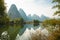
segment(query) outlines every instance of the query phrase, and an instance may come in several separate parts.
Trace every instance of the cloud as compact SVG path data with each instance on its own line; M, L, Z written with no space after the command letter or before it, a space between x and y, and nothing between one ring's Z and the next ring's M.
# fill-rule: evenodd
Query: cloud
M41 5L48 6L52 4L52 0L37 0L33 1L38 5Z
M5 2L6 2L8 7L6 8L9 9L12 4L16 4L17 8L20 9L21 8L25 11L26 15L33 14L31 15L35 14L39 16L41 16L43 14L47 16L52 16L51 13L52 15L55 10L54 11L51 9L52 7L51 1L47 0L48 1L44 0L5 0Z

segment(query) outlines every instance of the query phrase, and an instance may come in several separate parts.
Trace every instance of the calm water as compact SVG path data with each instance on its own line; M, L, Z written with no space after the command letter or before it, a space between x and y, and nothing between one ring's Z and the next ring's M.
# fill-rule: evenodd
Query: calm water
M8 25L10 26L6 25L8 26L2 26L4 27L0 29L0 35L2 31L2 33L5 31L7 31L11 38L9 39L14 40L16 38L17 34L22 35L28 27L28 29L34 28L32 29L38 29L36 28L40 27L40 25L36 26L35 26L32 24L26 24L22 26L20 25Z
M41 27L43 26L37 25L39 26L35 26L31 24L27 24L25 25L24 26L24 27L20 29L19 33L17 35L16 40L34 40L31 38L35 37L37 37L37 40L39 40L40 40L41 37L41 39L42 40L46 39L47 35L48 35L48 31L44 28ZM41 35L43 36L38 36ZM35 38L34 39L36 40Z
M40 27L40 25L36 26L35 26L32 24L25 24L23 28L20 29L19 34L22 35L26 29L26 28L31 29L31 28L36 29Z

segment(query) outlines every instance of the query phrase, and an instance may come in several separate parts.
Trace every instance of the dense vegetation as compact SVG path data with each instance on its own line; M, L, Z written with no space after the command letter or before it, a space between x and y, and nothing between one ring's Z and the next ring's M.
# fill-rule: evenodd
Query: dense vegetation
M6 13L6 7L5 6L4 0L0 0L0 36L3 31L7 30L8 31L11 38L11 40L14 40L16 38L16 36L19 31L19 30L21 27L22 24L25 24L24 20L21 18L19 19L10 20L9 17L7 16L7 13ZM45 20L45 21L44 20L42 24L47 29L48 29L50 33L50 35L48 37L47 40L60 40L60 19L49 19L49 20ZM60 0L53 0L53 3L59 3L52 8L56 8L57 6L58 10L54 13L54 15L57 15L57 14L60 16ZM7 27L7 26L3 26L3 25L7 25L7 24L20 24L20 26L19 27L16 27L16 25L14 27L10 27L9 26ZM33 22L34 25L36 26L36 25L39 25L40 22L41 21L35 20ZM13 31L12 32L10 32L11 31L11 28L13 28ZM26 23L30 23L30 22L26 22ZM32 22L31 22L32 23Z
M9 28L7 27L1 27L7 23L8 25L9 19L8 17L7 17L5 4L4 1L5 0L0 0L0 36L4 29L5 30Z
M51 22L55 25L53 26L57 28L56 29L58 28L58 30L53 31L51 34L50 36L49 34L48 40L60 40L60 20L53 20L53 22ZM53 0L53 3L59 3L52 8L58 8L58 10L53 14L57 15L57 13L59 17L60 15L60 0ZM57 25L57 26L56 27L56 25Z
M51 19L43 21L43 25L47 27L48 26L60 26L60 19Z
M13 20L10 20L7 14L5 5L4 0L0 0L0 39L1 37L2 32L7 31L8 31L8 33L10 36L10 40L14 40L16 38L17 34L22 26L22 25L24 22L24 20L22 18ZM8 25L12 24L14 25L15 23L16 25L12 27ZM19 24L21 25L16 27L17 24ZM13 28L13 31L11 33L11 29Z
M60 0L53 0L52 4L53 3L58 3L52 8L58 8L58 10L53 14L56 15L58 14L60 17Z
M50 33L50 34L47 39L48 40L60 40L60 18L58 19L53 19L55 18L51 19L49 19L42 22L44 23L42 23L44 27L48 29ZM58 3L52 8L58 8L58 10L53 14L56 15L60 16L60 0L53 0L52 4L53 3Z
M50 34L47 40L60 40L60 30L56 30L52 32L51 35Z
M33 26L38 26L40 22L39 20L34 20L33 24L35 25Z
M10 18L8 18L6 13L6 9L5 5L4 0L0 0L0 25L3 25L7 23L8 25L9 19Z
M43 21L42 25L50 31L54 31L56 29L57 30L58 29L59 31L60 27L60 19L51 19Z

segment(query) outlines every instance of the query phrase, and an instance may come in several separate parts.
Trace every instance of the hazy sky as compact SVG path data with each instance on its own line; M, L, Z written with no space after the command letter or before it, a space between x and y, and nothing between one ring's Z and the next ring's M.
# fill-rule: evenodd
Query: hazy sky
M25 11L26 15L32 14L31 15L35 14L39 16L41 16L43 14L50 17L52 16L55 10L55 8L53 11L52 6L55 4L50 3L53 1L51 0L5 0L5 3L7 3L7 10L9 10L9 9L12 4L15 4L17 6L18 10L21 8Z

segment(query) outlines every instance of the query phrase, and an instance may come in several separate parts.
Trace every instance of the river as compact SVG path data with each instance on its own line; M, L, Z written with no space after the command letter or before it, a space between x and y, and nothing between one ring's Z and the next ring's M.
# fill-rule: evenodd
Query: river
M28 24L24 25L24 27L22 29L21 28L18 34L17 35L16 40L42 40L46 40L48 34L48 30L42 27L41 25L35 26L32 24ZM39 36L42 35L41 37ZM44 36L45 36L45 37L44 38ZM34 37L34 38L33 39L33 37ZM35 38L36 36L36 39Z
M36 26L35 26L32 24L26 24L22 26L20 25L10 25L7 30L5 28L5 31L3 31L2 34L4 34L4 32L6 33L6 31L8 31L7 32L10 37L10 38L7 39L10 40L34 40L32 39L33 37L31 36L38 35L42 34L47 36L48 35L48 31L40 25ZM38 39L37 37L36 39ZM3 40L3 37L2 38ZM4 40L5 40L5 39L4 38Z

